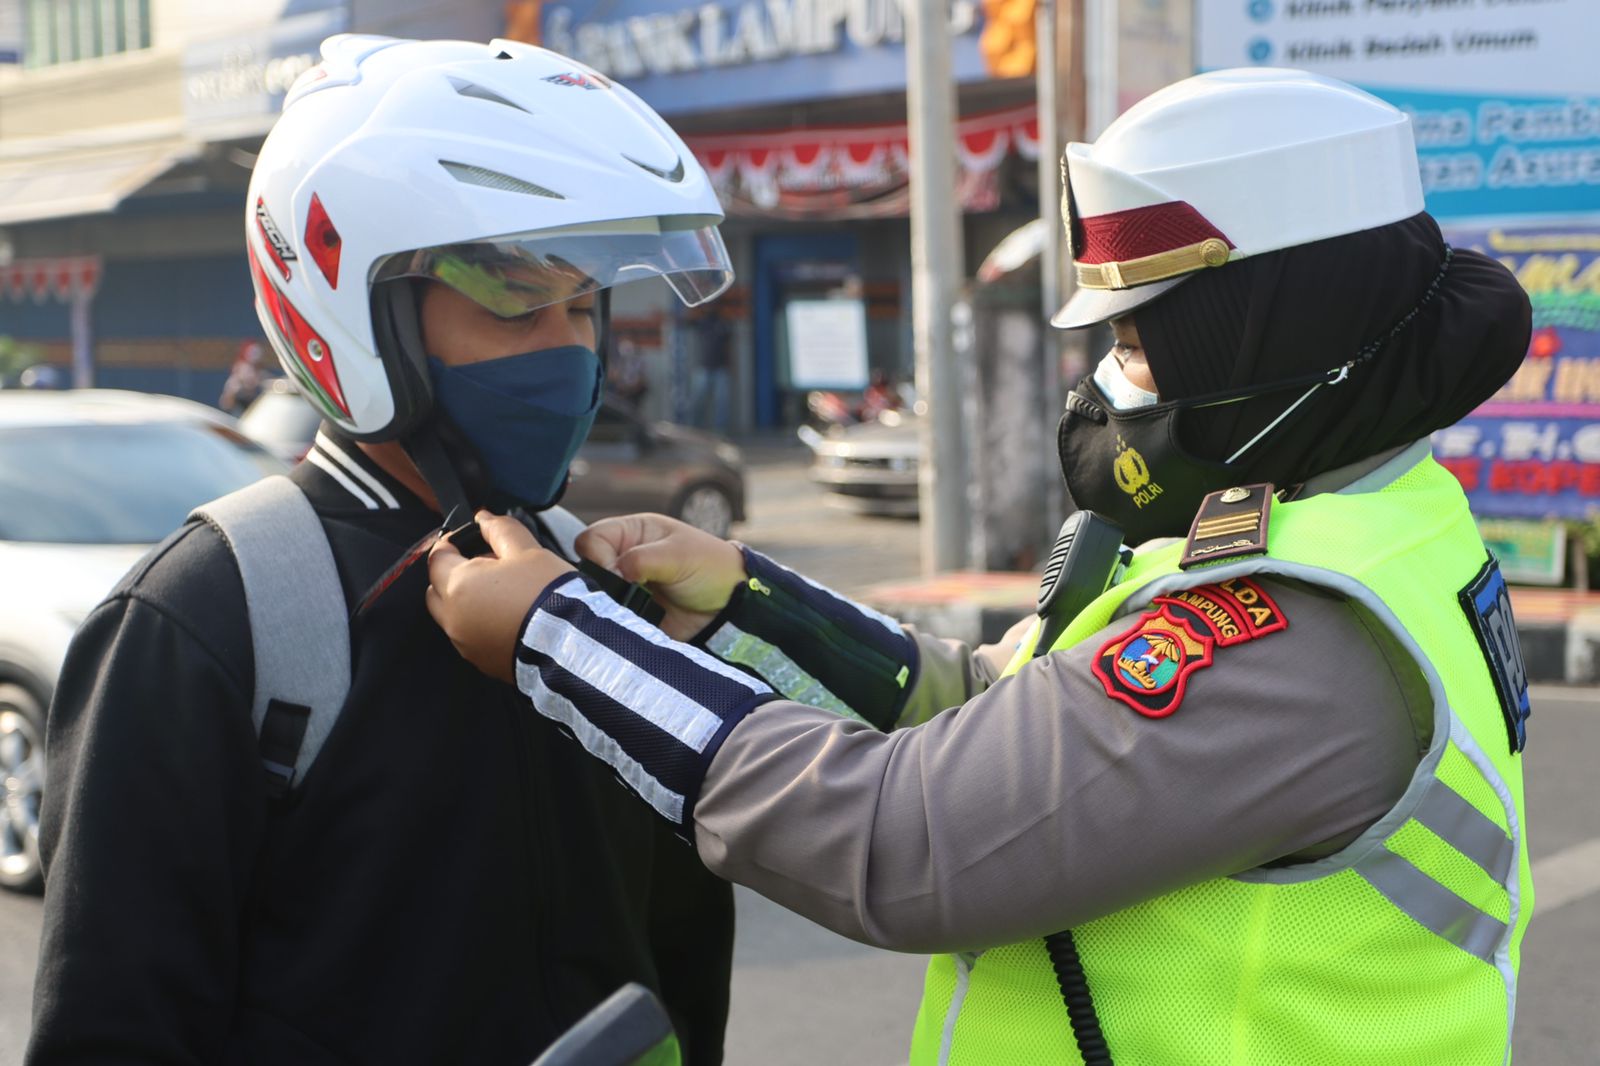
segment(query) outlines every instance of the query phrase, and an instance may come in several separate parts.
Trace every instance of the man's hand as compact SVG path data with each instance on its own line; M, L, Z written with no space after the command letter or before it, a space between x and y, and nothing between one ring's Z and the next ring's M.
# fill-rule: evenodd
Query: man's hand
M641 514L600 520L578 536L575 544L579 554L633 582L643 584L667 612L660 626L672 638L686 641L700 632L727 603L734 589L748 580L742 553L736 545L674 519L656 514Z
M476 517L483 536L494 555L467 559L447 540L441 540L432 550L429 561L430 586L426 595L427 608L462 656L484 673L506 682L515 682L515 650L520 628L534 600L549 584L574 570L565 560L539 546L532 533L516 519L479 512Z

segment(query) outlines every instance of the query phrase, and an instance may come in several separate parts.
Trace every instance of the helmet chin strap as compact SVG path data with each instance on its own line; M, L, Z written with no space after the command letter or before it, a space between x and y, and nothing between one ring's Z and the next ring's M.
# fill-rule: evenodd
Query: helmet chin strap
M435 419L430 419L416 430L401 439L401 446L435 495L445 528L452 529L470 520L475 510L473 502L444 442Z
M484 499L482 470L471 450L434 410L426 368L425 346L421 335L420 302L411 282L402 280L375 286L371 298L376 343L385 357L391 391L395 398L397 441L432 492L449 529L469 521L476 504Z

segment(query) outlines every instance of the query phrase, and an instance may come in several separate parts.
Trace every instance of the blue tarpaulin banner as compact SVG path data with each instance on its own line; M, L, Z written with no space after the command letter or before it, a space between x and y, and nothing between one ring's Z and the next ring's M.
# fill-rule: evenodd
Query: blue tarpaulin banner
M1497 258L1515 273L1531 297L1534 330L1527 357L1512 380L1489 401L1458 424L1433 435L1434 454L1462 483L1477 514L1495 517L1580 519L1600 510L1600 223L1446 231L1452 245L1476 249Z

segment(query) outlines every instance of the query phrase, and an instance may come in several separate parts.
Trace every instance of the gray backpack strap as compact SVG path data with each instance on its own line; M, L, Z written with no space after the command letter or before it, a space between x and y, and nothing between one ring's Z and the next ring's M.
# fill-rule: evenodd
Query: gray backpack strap
M255 662L255 687L251 711L271 794L283 795L295 786L309 770L342 709L351 683L348 611L332 552L320 521L303 492L288 477L272 476L197 508L189 517L206 521L220 532L235 557L245 593Z
M564 556L570 560L578 559L575 546L575 539L587 528L587 524L564 508L556 506L538 512L535 516L545 529L558 543Z

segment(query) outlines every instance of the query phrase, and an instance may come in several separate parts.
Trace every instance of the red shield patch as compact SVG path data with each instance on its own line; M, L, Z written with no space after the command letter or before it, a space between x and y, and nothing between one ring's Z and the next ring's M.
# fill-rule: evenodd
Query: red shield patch
M1155 718L1171 715L1181 703L1190 674L1212 663L1215 637L1198 631L1187 621L1178 617L1164 605L1156 611L1144 613L1132 628L1104 644L1091 668L1109 696L1123 702L1142 715Z

